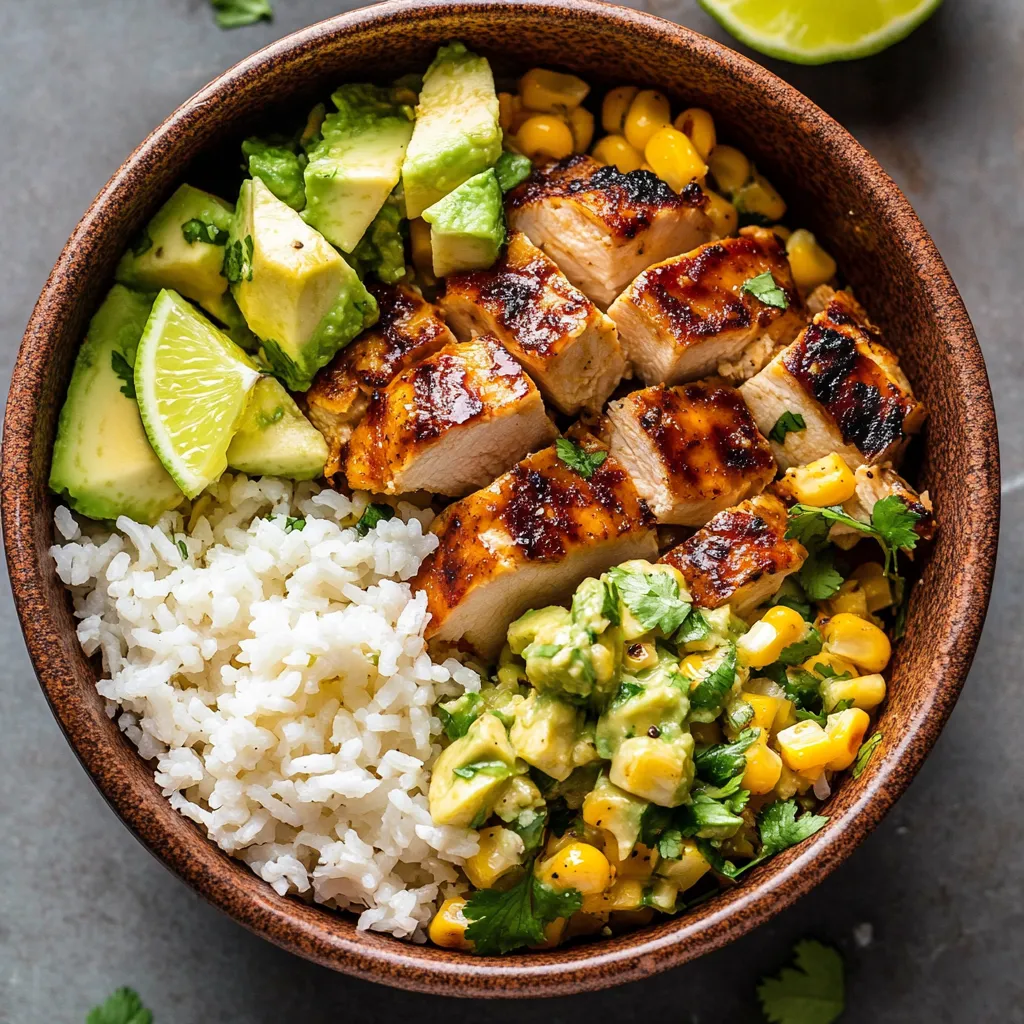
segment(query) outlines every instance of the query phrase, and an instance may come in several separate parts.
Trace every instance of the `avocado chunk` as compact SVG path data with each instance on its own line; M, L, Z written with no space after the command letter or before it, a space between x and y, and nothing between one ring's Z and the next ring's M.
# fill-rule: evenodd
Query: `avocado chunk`
M164 511L178 506L184 496L150 447L135 400L132 369L137 348L154 299L118 284L112 288L91 321L84 341L79 351L57 427L49 483L52 490L65 497L72 509L96 520L115 520L120 514L147 525L155 522Z
M258 177L242 183L234 226L224 262L234 297L250 328L262 342L264 354L273 371L294 392L308 389L317 370L377 317L377 304L357 275L325 238L278 198Z
M675 807L687 801L694 776L693 752L694 748L693 736L686 732L668 737L634 736L624 740L613 757L609 776L612 783L629 793L660 806Z
M506 150L500 156L494 166L495 173L502 192L506 193L527 179L533 171L533 164L529 157Z
M265 375L255 385L249 397L244 415L227 451L228 466L252 476L268 475L301 480L313 479L321 475L328 455L326 440L302 413L292 398L276 379Z
M304 178L306 155L298 153L292 144L276 144L254 137L245 140L241 147L251 176L262 180L276 197L295 210L302 211L306 202Z
M552 695L535 692L517 707L509 738L517 756L557 781L564 781L578 764L574 756L582 731L582 713L576 708Z
M602 772L593 789L584 799L582 809L584 821L594 827L609 831L615 837L619 861L626 861L639 838L643 814L648 805L647 801L640 799L612 784L606 773Z
M490 713L482 715L473 722L464 736L452 743L439 756L434 764L428 795L429 809L435 824L478 828L488 819L507 781L514 773L515 754L500 719Z
M383 283L394 284L403 278L406 272L405 255L405 240L402 228L403 220L398 197L392 194L373 220L349 257L349 262L362 278L371 274Z
M415 127L408 145L402 170L408 218L414 218L471 177L495 164L502 152L502 133L499 124L499 107L490 66L486 59L471 52L459 41L440 48L424 76L416 112Z
M528 646L536 642L545 643L552 642L558 630L570 624L570 611L559 606L550 606L545 608L529 610L508 626L507 639L512 654L521 655Z
M310 151L304 174L306 206L304 218L331 242L348 254L354 249L400 179L402 165L413 130L412 107L396 102L393 90L367 84L353 84L340 87L331 98L338 112L325 116L321 128L321 139Z
M434 276L443 277L458 272L487 269L496 261L506 237L501 190L493 169L489 169L469 179L424 211L422 217L431 227L431 244Z
M155 215L119 262L115 274L117 282L145 291L171 289L196 302L218 319L222 319L223 303L229 284L221 272L234 211L231 205L218 197L188 185L182 185Z

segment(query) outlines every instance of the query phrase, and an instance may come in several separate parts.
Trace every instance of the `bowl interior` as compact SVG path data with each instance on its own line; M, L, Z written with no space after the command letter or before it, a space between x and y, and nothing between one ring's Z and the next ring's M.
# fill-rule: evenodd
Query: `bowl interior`
M998 467L994 417L984 366L966 311L932 243L897 188L850 136L796 91L756 65L706 38L636 12L578 0L499 3L387 3L311 27L246 60L179 109L124 165L81 222L56 266L26 332L6 413L3 478L4 528L14 591L32 657L56 715L82 762L123 819L150 849L198 891L252 929L287 948L341 970L404 987L461 994L548 995L629 981L697 956L745 932L799 896L837 865L880 819L914 774L956 701L980 631L991 582L998 514ZM926 434L916 445L917 479L935 499L940 531L911 600L908 634L893 661L891 694L878 725L886 740L860 780L846 778L827 806L831 824L813 840L777 857L736 888L681 916L625 936L541 953L492 959L420 947L354 929L354 918L278 896L244 866L221 853L163 800L147 767L103 712L93 669L77 645L69 605L47 553L53 528L46 481L56 418L84 326L109 285L115 261L133 234L182 179L231 197L240 177L237 142L247 133L328 96L337 84L362 78L385 79L426 66L438 44L456 37L491 58L499 77L538 63L572 70L596 84L626 82L659 87L677 104L703 106L713 112L720 137L748 152L791 204L790 225L810 227L839 261L841 271L880 326L931 413Z

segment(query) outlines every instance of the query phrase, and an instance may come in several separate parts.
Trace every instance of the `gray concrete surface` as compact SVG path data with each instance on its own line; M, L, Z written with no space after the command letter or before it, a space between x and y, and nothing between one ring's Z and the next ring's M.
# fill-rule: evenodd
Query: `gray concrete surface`
M491 1018L500 1023L536 1013L553 1022L645 1020L681 1024L756 1021L755 980L783 963L793 940L809 933L837 943L848 957L848 1022L1024 1022L1022 788L1024 716L1018 682L1024 651L1021 623L1024 542L1018 524L1024 509L1024 357L1019 332L1024 320L1024 206L1021 167L1024 162L1024 9L1018 0L951 0L930 24L890 52L857 65L810 69L771 65L843 121L886 166L910 197L943 252L974 319L988 362L1001 423L1005 514L1000 565L988 623L967 689L934 753L907 795L856 855L812 894L757 932L714 955L650 981L599 995L554 1000L540 1006L480 1005L402 994L332 974L290 956L249 934L193 895L135 842L96 793L54 724L33 676L3 581L0 646L0 1022L81 1022L89 1007L122 983L137 987L161 1024L427 1020ZM49 268L79 215L121 160L154 125L213 75L271 39L339 10L336 0L276 0L276 23L224 33L213 27L205 0L4 0L0 5L0 332L0 379L7 380L24 324ZM648 0L652 12L726 39L693 0ZM865 948L854 941L854 929L871 924L874 938Z

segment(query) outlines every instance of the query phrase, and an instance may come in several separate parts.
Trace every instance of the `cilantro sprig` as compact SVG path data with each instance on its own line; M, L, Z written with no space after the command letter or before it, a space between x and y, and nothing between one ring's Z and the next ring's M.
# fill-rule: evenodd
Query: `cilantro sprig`
M137 399L137 395L134 380L134 373L133 368L124 355L114 348L111 352L111 366L114 372L123 382L119 390L127 397L131 399Z
M113 992L104 1003L92 1009L86 1019L86 1024L152 1024L153 1018L152 1012L145 1008L138 994L130 988L122 987Z
M855 779L860 777L866 769L875 751L883 740L883 734L880 732L876 732L870 737L864 741L858 751L852 770L852 774Z
M588 481L607 458L608 452L601 450L588 452L575 442L565 438L558 438L556 442L556 452L559 459L572 470Z
M228 231L197 218L192 218L182 224L181 228L184 239L189 245L193 245L197 242L213 245L225 245L229 237Z
M273 20L273 11L269 0L208 0L214 12L217 26L223 29L229 29L247 26L263 20Z
M804 417L798 413L793 413L787 410L778 418L768 435L769 440L782 444L787 434L791 432L799 432L806 429L806 423Z
M833 948L813 940L802 940L795 945L793 952L794 964L782 969L777 977L764 977L756 989L765 1018L772 1024L831 1024L839 1018L845 1007L845 991L843 962L839 953Z
M688 692L692 710L690 716L696 721L712 721L722 709L725 699L735 680L737 663L736 647L734 643L730 643L721 662L712 672L698 681Z
M355 526L356 531L360 536L364 536L381 522L391 520L396 514L394 509L389 505L378 503L370 503L365 507L364 511Z
M667 637L679 629L691 611L691 603L683 598L677 580L669 573L631 571L618 566L608 571L608 576L614 584L625 605L644 630L660 629Z
M761 274L746 280L741 286L740 291L748 293L752 295L764 304L783 310L788 309L789 301L785 291L778 285L770 271L766 271Z
M694 758L695 769L698 777L716 786L722 786L738 775L742 775L746 766L745 752L757 740L760 730L756 729L745 729L733 740L726 743L716 744L697 753Z

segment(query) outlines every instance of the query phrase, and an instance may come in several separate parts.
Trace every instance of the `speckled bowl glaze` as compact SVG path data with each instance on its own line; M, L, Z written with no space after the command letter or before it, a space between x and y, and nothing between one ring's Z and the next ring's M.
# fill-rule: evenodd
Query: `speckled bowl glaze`
M965 308L934 245L896 185L850 135L805 97L759 66L705 37L645 14L583 0L444 2L390 2L323 22L283 39L235 66L183 105L134 152L102 191L72 235L47 282L24 335L6 410L2 478L3 526L13 589L29 651L55 715L87 771L123 821L149 849L196 891L256 933L311 960L373 981L445 995L540 996L591 990L642 978L715 949L758 925L805 893L847 857L903 792L936 739L960 692L982 627L995 561L999 496L996 424L984 362ZM527 955L487 958L420 946L356 930L354 917L284 898L209 842L160 795L151 771L106 716L94 686L96 670L78 647L69 605L46 551L52 542L52 503L46 483L56 420L84 326L108 287L116 259L130 238L182 179L213 188L237 168L237 141L254 126L327 93L338 83L424 67L438 44L453 37L490 56L499 72L540 64L566 67L597 83L628 82L665 89L675 101L712 110L721 136L744 148L792 203L791 223L809 226L839 259L842 271L879 323L931 413L923 443L917 442L917 478L935 498L940 529L911 600L908 633L893 662L891 692L879 725L886 739L860 779L846 778L826 806L831 821L817 836L753 871L740 885L678 918L667 919L627 935Z

